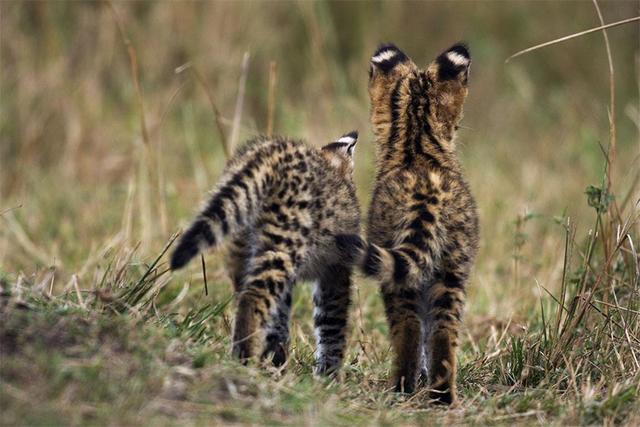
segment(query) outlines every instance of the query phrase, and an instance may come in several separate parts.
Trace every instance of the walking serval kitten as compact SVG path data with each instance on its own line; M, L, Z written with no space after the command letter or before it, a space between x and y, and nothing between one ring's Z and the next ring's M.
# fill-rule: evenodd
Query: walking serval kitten
M369 86L371 118L377 143L377 173L369 214L367 244L356 236L339 236L337 240L342 251L353 257L365 274L379 280L390 329L391 340L396 356L393 384L398 391L413 392L421 374L432 390L430 397L440 403L452 403L456 398L456 349L465 297L465 287L477 250L479 229L476 207L455 152L454 136L462 116L463 104L466 98L470 58L467 48L459 43L441 54L425 69L418 68L396 45L381 45L371 59Z
M227 237L232 237L232 242L227 263L235 290L237 306L233 336L232 354L245 362L252 358L270 359L277 366L284 364L288 356L289 325L292 288L297 280L314 280L314 321L317 344L315 374L328 374L338 369L343 360L351 283L351 267L338 256L335 239L338 234L359 232L360 213L352 178L354 149L357 141L357 132L353 131L319 150L289 139L260 137L248 143L231 158L217 185L203 209L181 238L171 257L171 267L174 271L184 266L203 249L219 247Z

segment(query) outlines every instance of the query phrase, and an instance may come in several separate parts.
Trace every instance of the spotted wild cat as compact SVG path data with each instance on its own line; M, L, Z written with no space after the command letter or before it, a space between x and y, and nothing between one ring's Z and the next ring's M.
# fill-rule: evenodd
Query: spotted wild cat
M393 44L381 45L371 59L369 85L372 123L377 145L377 171L368 220L367 243L356 236L339 236L337 240L344 253L350 254L365 274L379 280L395 355L394 385L398 391L413 392L421 374L431 389L430 396L441 403L452 403L456 398L456 350L465 297L465 287L477 251L479 230L476 206L462 172L456 153L454 140L466 98L470 58L467 48L459 43L441 54L426 68L420 68Z
M204 208L182 236L171 258L171 269L179 269L204 249L219 247L227 237L232 239L228 264L236 295L237 309L234 328L232 353L244 361L254 357L271 358L275 365L282 365L288 356L289 324L292 288L297 280L314 280L314 319L317 342L315 373L322 374L333 372L340 367L344 353L351 282L351 268L338 256L335 245L335 235L343 233L359 233L359 209L352 178L354 149L357 141L357 132L351 132L321 149L316 149L296 141L280 138L257 138L240 149L229 162Z

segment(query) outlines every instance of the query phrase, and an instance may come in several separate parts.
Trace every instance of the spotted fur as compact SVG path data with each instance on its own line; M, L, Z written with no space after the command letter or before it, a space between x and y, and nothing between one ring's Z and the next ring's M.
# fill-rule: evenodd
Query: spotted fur
M452 403L455 399L456 349L465 297L465 287L478 247L478 220L475 203L463 175L456 155L454 139L466 97L470 58L467 48L458 43L440 55L425 69L420 68L394 45L382 45L374 54L371 60L369 87L372 123L377 142L377 174L369 213L367 242L354 235L337 237L341 250L360 266L364 274L380 281L393 348L396 354L394 384L398 391L413 392L422 373L431 390L431 397L442 403Z
M230 161L204 208L182 236L171 258L171 269L181 268L203 249L219 247L229 236L231 241L227 265L236 291L237 309L234 328L232 353L245 362L254 358L271 359L275 365L282 365L287 359L292 288L297 280L314 280L314 319L317 342L315 373L322 374L334 372L341 364L344 352L351 282L351 267L338 256L335 244L335 236L342 233L357 233L359 229L359 210L352 178L354 148L357 141L357 132L352 132L319 150L289 139L258 138L239 150Z

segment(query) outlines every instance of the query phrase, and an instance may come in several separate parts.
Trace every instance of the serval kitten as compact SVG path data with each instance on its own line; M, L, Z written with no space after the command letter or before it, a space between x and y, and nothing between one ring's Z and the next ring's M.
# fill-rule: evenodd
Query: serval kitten
M390 329L391 340L396 356L393 384L398 391L413 392L421 374L431 389L430 396L438 402L449 404L456 400L456 350L465 297L465 286L477 251L479 230L476 206L456 155L454 139L467 93L470 58L467 48L460 43L440 54L426 69L418 68L396 45L381 45L371 59L369 85L371 116L377 147L377 172L368 221L368 243L355 236L338 236L338 245L360 265L365 274L379 280Z
M235 290L237 306L233 336L232 354L245 362L253 358L270 359L277 366L284 364L288 356L289 326L292 288L297 280L314 280L314 319L317 344L315 373L328 374L340 368L344 353L351 282L351 267L338 256L334 236L344 233L358 233L360 213L352 178L354 150L358 137L355 130L319 150L289 139L260 137L248 143L231 158L217 185L203 209L181 238L171 257L171 269L179 269L205 248L217 248L229 236L232 240L227 263Z

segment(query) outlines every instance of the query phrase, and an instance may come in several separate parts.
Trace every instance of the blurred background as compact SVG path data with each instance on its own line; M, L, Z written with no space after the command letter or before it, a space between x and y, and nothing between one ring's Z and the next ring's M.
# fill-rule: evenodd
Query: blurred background
M55 271L54 289L76 274L82 288L91 288L109 252L118 245L139 246L135 256L145 260L158 253L171 234L187 223L208 189L213 186L225 162L221 132L230 141L235 115L238 119L239 143L267 130L271 115L274 133L296 137L318 146L351 129L361 131L356 157L356 176L361 204L367 206L374 172L374 143L368 119L367 74L369 57L380 42L393 41L419 64L427 65L438 53L461 39L469 44L473 59L469 97L458 141L461 156L480 209L482 234L480 254L470 288L470 313L506 316L526 312L536 304L536 280L554 290L561 272L564 231L558 223L567 215L584 235L592 225L593 213L586 203L585 187L603 182L605 160L602 148L609 144L609 73L603 34L597 32L505 62L512 53L538 43L600 25L591 1L338 2L43 2L3 1L0 5L1 68L0 83L0 269L6 274L38 275L43 271ZM622 199L628 195L639 167L639 25L634 23L609 30L615 75L617 155L613 193ZM638 15L637 1L601 1L605 23ZM235 114L245 52L249 53L241 115ZM376 298L375 285L365 285L364 294ZM208 257L215 271L221 264L217 256Z

